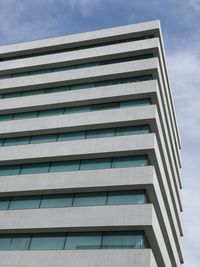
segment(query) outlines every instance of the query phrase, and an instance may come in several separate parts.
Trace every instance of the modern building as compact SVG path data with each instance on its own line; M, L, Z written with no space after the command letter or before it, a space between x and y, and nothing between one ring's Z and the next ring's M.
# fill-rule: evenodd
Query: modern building
M171 267L183 266L182 240L183 232L181 216L182 210L181 190L182 186L181 174L180 141L166 64L165 55L159 20L143 23L77 34L55 38L0 47L0 267L7 267Z

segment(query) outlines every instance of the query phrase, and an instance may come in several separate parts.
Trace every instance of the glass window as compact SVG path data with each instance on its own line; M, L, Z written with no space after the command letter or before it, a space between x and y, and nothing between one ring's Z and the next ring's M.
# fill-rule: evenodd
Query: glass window
M4 143L3 146L8 146L23 145L28 144L29 142L30 137L17 137L15 138L6 138Z
M61 207L65 207L72 206L73 196L73 194L61 194L57 195L44 195L41 202L41 208L46 208Z
M107 195L107 193L105 192L92 192L88 193L79 193L75 194L74 203L73 201L73 206L83 206L102 205L106 205Z
M39 117L47 116L51 116L62 115L64 112L64 108L62 108L60 109L46 110L39 111Z
M4 94L4 99L17 97L21 96L21 92L12 92L14 93L10 93Z
M94 138L99 138L108 137L115 136L115 129L100 129L96 130L93 130L87 131L86 137L87 139Z
M30 75L37 75L46 73L50 73L51 71L51 69L41 69L39 70L34 70L30 72Z
M68 233L66 242L65 247L65 249L97 249L101 248L101 233L96 232L92 232L90 233Z
M103 243L102 247L105 248L142 248L143 246L143 234L139 232L138 231L138 235L135 231L135 233L131 232L110 232L106 233L106 231L103 236Z
M12 76L10 75L0 75L0 79L4 79L9 78Z
M95 87L95 83L85 83L83 84L79 84L71 85L71 90L86 89Z
M0 115L0 121L5 121L14 119L13 118L13 114L6 114L4 115Z
M48 88L44 91L47 93L54 93L68 91L69 90L69 86L64 86L62 87Z
M21 77L30 75L30 72L22 72L20 73L16 73L12 74L13 79L15 77Z
M62 249L64 248L65 236L67 234L63 233L51 233L47 234L33 234L32 239L30 245L30 250L45 250L58 249Z
M110 205L131 204L144 204L145 202L145 192L142 190L135 191L137 190L134 191L124 191L108 192L108 200L107 204Z
M0 210L7 210L9 205L10 199L9 197L1 197L0 200Z
M76 140L85 139L85 131L82 131L78 132L74 132L64 133L60 133L58 136L58 141L67 141Z
M148 159L146 155L137 156L133 156L119 157L113 158L112 167L113 168L130 167L140 166L144 166L148 165Z
M111 168L111 158L104 158L102 159L95 159L81 160L81 164L80 169L83 170L98 169Z
M52 69L52 72L62 71L66 71L75 69L75 66L71 65L73 66L68 66L56 67Z
M20 165L13 165L11 166L0 166L0 176L16 175L18 175L20 171Z
M91 63L87 63L76 65L76 69L84 68L91 67L99 66L100 65L99 62L89 62Z
M57 134L51 134L47 135L43 135L31 136L30 143L31 144L43 143L50 142L56 142L57 136Z
M50 167L50 172L61 172L70 171L74 171L79 169L79 163L81 162L77 161L65 161L67 162L63 161L65 162L53 162Z
M118 128L116 130L116 136L132 135L140 134L149 133L150 131L149 126L147 125L143 125L141 126L133 126Z
M115 80L101 81L96 83L96 87L103 86L107 86L120 83L119 79Z
M20 113L18 113L14 114L13 119L15 120L19 119L23 119L36 118L38 115L38 111L33 111L35 112Z
M4 142L4 139L0 139L0 147L2 147Z
M38 163L34 164L27 164L23 165L21 170L20 174L27 174L42 173L47 173L49 169L49 163Z
M120 108L126 107L137 106L150 105L151 103L150 99L140 99L136 100L132 100L124 101L120 102Z
M12 197L10 202L9 209L30 209L39 208L40 203L41 199L41 197L39 196L24 196L20 197Z
M1 235L0 238L0 250L9 250L10 245L11 241L11 237L8 235Z
M118 102L114 102L112 103L97 104L91 106L91 111L104 110L116 108L119 108L119 104Z
M87 106L83 106L73 107L65 108L65 110L64 114L79 113L86 112L90 112L90 107L89 105Z
M27 250L29 248L30 240L31 240L30 235L26 234L27 235L22 234L21 235L17 235L14 237L13 237L10 245L9 250Z
M45 89L36 89L38 90L34 90L26 91L22 92L22 96L29 96L34 95L41 94L45 93Z

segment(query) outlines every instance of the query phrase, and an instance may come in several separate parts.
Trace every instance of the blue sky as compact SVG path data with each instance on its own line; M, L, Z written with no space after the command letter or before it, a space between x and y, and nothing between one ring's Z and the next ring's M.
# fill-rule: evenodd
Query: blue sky
M190 267L195 267L199 266L200 260L200 232L199 228L200 210L200 159L199 155L200 141L200 77L199 73L200 65L200 0L121 0L8 0L0 0L0 45L3 45L46 38L103 28L141 22L149 20L160 19L162 27L172 88L181 135L182 143L183 172L184 186L183 198L184 202L185 254L185 266Z

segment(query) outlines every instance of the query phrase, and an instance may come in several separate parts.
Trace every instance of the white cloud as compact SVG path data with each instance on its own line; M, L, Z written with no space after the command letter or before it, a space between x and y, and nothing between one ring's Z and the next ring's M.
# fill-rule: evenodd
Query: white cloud
M84 17L90 16L93 12L98 6L101 2L101 0L70 0L70 2L69 2L72 8L76 8L78 7L81 13Z
M198 39L194 43L191 39L188 45L188 43L182 48L178 42L177 44L177 49L171 52L168 58L169 68L173 91L179 123L181 131L183 148L183 172L184 188L183 192L184 208L184 225L185 261L185 265L189 267L195 267L199 265L200 260L200 256L199 252L200 242L199 238L200 234L199 226L200 210L200 200L199 195L200 181L199 177L200 169L200 159L199 155L200 139L200 77L199 73L200 65L200 49Z
M188 3L188 5L194 9L196 11L200 11L200 0L189 0Z

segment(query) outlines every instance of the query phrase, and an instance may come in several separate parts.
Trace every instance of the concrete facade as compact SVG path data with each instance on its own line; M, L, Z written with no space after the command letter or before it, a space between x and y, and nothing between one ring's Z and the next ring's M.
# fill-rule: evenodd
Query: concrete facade
M182 224L182 199L181 158L180 153L181 145L167 71L160 25L158 21L143 23L50 39L0 47L0 200L6 198L41 195L75 193L139 190L145 190L148 197L148 203L123 205L48 208L44 209L10 209L0 210L0 236L11 234L72 232L117 231L144 231L149 247L138 249L127 249L45 250L30 251L26 250L10 250L0 251L0 267L42 267L61 266L86 267L99 266L116 267L120 266L151 267L183 267L184 260L182 248L183 229ZM147 166L128 166L118 168L36 173L8 175L1 175L3 168L11 169L15 166L52 162L134 156L146 155L149 162ZM66 141L42 142L31 144L17 144L4 146L5 139L29 137L35 136L117 128L148 125L150 132L144 133ZM32 118L4 119L6 115L66 108L110 103L145 99L150 99L151 104L96 110L92 112L81 112ZM123 83L116 83L94 87L96 83L135 77L140 77L151 74L152 79ZM77 84L91 84L88 88L72 90L62 90L52 93L45 91L35 94L36 90L72 86ZM59 71L58 68L106 61L111 63ZM152 57L123 62L123 59L136 56L144 56L151 53ZM48 69L55 69L55 71L44 73ZM38 71L42 72L32 75L31 71ZM22 94L29 91L29 95ZM120 62L114 63L117 58ZM15 77L16 73L21 75Z

